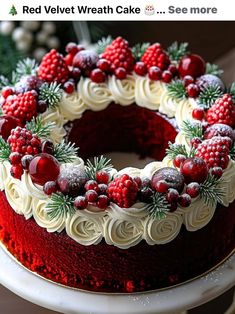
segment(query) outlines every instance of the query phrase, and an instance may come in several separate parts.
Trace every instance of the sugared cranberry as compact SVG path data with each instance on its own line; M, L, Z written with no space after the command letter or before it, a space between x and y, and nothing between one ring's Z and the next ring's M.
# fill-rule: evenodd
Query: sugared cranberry
M65 50L67 53L72 53L70 54L75 55L79 50L77 44L73 42L70 42L66 45Z
M2 89L1 93L4 99L5 98L6 100L7 97L13 94L14 94L14 90L10 87L6 87Z
M107 192L107 186L108 188L107 184L101 183L99 185L98 183L99 193L100 195L103 194L105 195Z
M118 79L122 80L126 78L127 74L127 72L125 68L121 67L120 67L116 69L115 70L115 75L117 78Z
M11 116L5 115L4 115L0 117L0 134L6 142L11 133L11 130L15 128L20 125L20 124L19 120Z
M193 77L189 75L186 75L183 79L184 86L187 87L189 85L194 83L195 81Z
M74 207L77 209L82 210L87 208L88 204L88 202L84 196L78 196L74 201Z
M29 169L29 173L31 178L33 182L40 185L44 185L46 182L51 181L56 181L58 176L59 176L60 171L60 167L58 162L54 157L50 155L45 153L41 153L41 154L35 156L31 162L30 161Z
M220 178L221 177L223 173L223 169L220 167L213 167L213 169L212 167L210 171L211 173L211 174L217 178Z
M96 84L103 83L105 81L106 77L105 73L101 70L98 68L93 70L92 71L90 77L93 82L98 83Z
M190 206L191 202L191 198L189 194L185 193L181 195L180 194L178 201L178 202L182 207L186 207Z
M194 109L193 109L192 113L192 117L197 120L201 120L200 121L204 119L205 113L204 109L200 108L196 108Z
M144 62L139 61L138 63L137 61L134 67L134 70L137 75L144 76L147 74L147 68Z
M70 70L70 75L76 82L80 79L81 75L81 70L77 67L73 67L71 71Z
M199 88L196 84L192 83L193 84L189 84L186 88L187 93L189 97L194 98L198 97L198 96L200 92Z
M24 155L21 160L22 167L26 170L28 170L30 162L33 160L34 156L30 155Z
M149 68L148 72L148 76L151 80L156 81L160 80L162 77L162 73L161 69L156 66L153 66Z
M64 60L67 66L72 66L74 55L71 53L67 54L64 58Z
M160 181L156 182L155 186L154 186L156 191L160 193L165 193L167 192L169 188L169 184L164 180L158 180Z
M21 177L23 173L23 168L21 164L16 164L18 165L12 165L10 171L10 172L12 176L13 177L17 179L21 179Z
M174 166L178 168L180 167L181 163L182 163L186 160L186 156L181 154L180 154L178 155L177 155L173 161Z
M164 181L168 184L168 188L172 188L177 190L180 194L181 193L184 187L184 177L177 169L170 167L165 167L160 169L155 172L152 178L152 185L153 189L156 189L156 186L158 182L163 180L164 183Z
M201 183L205 181L208 175L208 168L207 163L201 158L197 157L193 157L185 160L181 165L180 170L183 175L185 179L186 183L194 182Z
M52 141L50 140L44 140L41 145L41 149L42 153L46 153L52 155L54 154L54 145Z
M170 206L169 211L172 212L176 211L178 207L178 206L177 202L173 202L169 204L171 205Z
M9 157L9 159L12 165L16 165L21 163L22 154L21 154L17 152L12 152Z
M195 137L193 138L192 138L190 142L192 147L195 148L197 148L200 143L201 145L202 141L199 137Z
M80 68L80 69L84 75L89 77L92 70L93 69L96 67L96 64L99 58L95 51L91 50L81 50L83 51L79 51L74 57L73 62L73 66L76 67Z
M48 106L46 102L47 101L39 100L37 103L37 112L39 113L43 113L47 110Z
M98 193L94 190L89 190L85 193L85 197L86 199L89 203L93 203L96 202L96 201L98 197Z
M43 190L46 195L50 195L57 192L57 185L55 181L49 181L45 183L43 187Z
M96 175L96 181L99 183L109 184L108 183L110 179L110 176L108 172L103 170L101 170L97 172Z
M178 69L177 68L174 64L170 64L168 68L168 71L170 71L174 77L178 72Z
M102 195L98 196L98 198L96 204L98 208L102 209L106 209L108 206L110 202L109 198L107 198L109 197L105 195Z
M90 190L94 190L94 191L98 192L98 190L99 190L97 181L93 180L89 180L85 183L85 187L84 185L86 191Z
M142 187L139 192L139 199L141 202L150 203L152 201L153 191L150 187L146 186L147 187Z
M162 81L166 83L170 83L173 77L172 73L170 71L166 70L164 72L163 70L162 77Z
M225 124L219 123L218 124L214 124L210 126L205 130L204 135L204 139L210 139L216 136L229 137L233 142L235 138L235 133L233 129L229 126Z
M175 189L170 188L167 193L166 198L169 203L176 203L178 200L179 196L179 192Z
M194 78L196 78L204 74L206 69L206 65L204 60L198 55L194 54L190 54L185 56L180 60L180 61L178 69L181 77L186 77L184 76L189 75L193 77Z
M210 86L217 86L222 90L220 91L224 91L225 87L223 82L222 81L218 76L210 74L206 74L197 78L196 83L200 89L201 90L202 90Z
M192 182L188 184L186 188L186 192L189 196L190 195L191 198L194 198L198 196L200 191L200 185L196 182Z
M72 94L74 92L75 88L75 86L73 82L72 81L68 81L64 83L63 87L64 91L68 94Z
M143 178L142 181L142 187L150 187L151 185L151 180L148 178Z
M142 186L142 181L140 177L137 176L132 179L137 183L137 184L139 188Z
M102 58L100 59L99 59L97 63L97 67L104 72L107 73L110 71L110 61Z

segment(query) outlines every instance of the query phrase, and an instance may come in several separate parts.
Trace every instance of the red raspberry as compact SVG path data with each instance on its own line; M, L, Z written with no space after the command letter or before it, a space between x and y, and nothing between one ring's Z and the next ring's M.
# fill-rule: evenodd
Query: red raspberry
M196 156L197 156L204 159L204 160L207 164L209 168L217 167L221 167L222 169L226 168L229 162L229 150L231 143L231 139L227 137L212 137L214 138L210 139L204 141L198 146Z
M18 127L11 131L11 134L8 139L8 143L10 144L11 152L17 152L23 155L34 155L38 154L41 150L41 141L38 137L37 135L33 134L28 130L24 128Z
M166 70L168 67L170 63L170 60L168 54L163 49L159 43L156 43L147 48L141 59L142 62L144 62L148 69L153 66L157 66L158 67L162 70Z
M127 72L131 72L133 70L135 61L130 48L127 41L121 37L117 37L110 45L108 45L101 57L111 62L111 67L110 67L113 73L117 68L124 68Z
M209 124L222 123L230 126L233 127L235 126L235 108L231 95L228 94L224 94L222 98L217 99L213 106L208 110L206 118Z
M56 81L58 83L63 83L68 80L68 75L69 73L68 68L66 64L62 55L58 53L55 49L52 49L51 51L44 56L38 70L38 77L45 81L50 82Z
M18 95L9 96L6 100L2 106L2 109L4 113L10 116L12 116L19 119L23 122L30 121L37 113L37 102L36 93L33 91L29 91L27 92L18 94Z
M109 199L118 205L118 206L126 208L131 207L137 200L138 186L136 182L128 175L124 174L117 178L108 185L108 195Z
M18 164L19 165L12 165L10 171L10 172L12 176L13 177L17 179L21 179L21 177L23 173L23 169L22 165Z

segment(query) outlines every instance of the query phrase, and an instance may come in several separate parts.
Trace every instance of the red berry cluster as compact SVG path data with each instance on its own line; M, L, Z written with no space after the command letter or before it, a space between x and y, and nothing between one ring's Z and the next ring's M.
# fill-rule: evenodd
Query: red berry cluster
M148 69L154 66L159 68L162 71L167 69L170 63L170 59L168 55L163 49L159 43L155 43L147 48L141 59L142 62L146 65L147 69Z

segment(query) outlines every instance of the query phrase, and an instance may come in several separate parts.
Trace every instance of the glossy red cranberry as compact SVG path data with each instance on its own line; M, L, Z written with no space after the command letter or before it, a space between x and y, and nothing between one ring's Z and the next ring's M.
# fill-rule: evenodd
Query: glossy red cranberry
M186 188L186 192L189 196L190 195L191 198L194 198L198 196L200 191L200 185L196 182L192 182L188 184Z
M162 77L162 81L166 83L170 83L173 77L172 73L170 71L166 70L164 72L163 70Z
M101 170L97 172L96 175L96 181L99 183L109 184L108 183L110 179L110 176L108 172L103 170Z
M22 154L21 154L17 152L12 152L9 156L10 163L13 165L16 165L21 163Z
M106 195L107 193L107 188L108 188L107 184L102 183L98 184L99 192L100 195L103 195L101 194Z
M67 53L72 53L70 54L75 55L79 50L78 46L77 44L73 42L70 42L66 45L65 50Z
M110 201L108 197L109 196L103 195L102 195L98 196L98 198L96 204L98 208L102 209L106 209L109 205Z
M73 62L74 55L71 53L67 54L64 58L64 60L67 66L72 66Z
M161 69L156 66L153 66L149 68L148 72L148 76L151 80L156 81L160 80L162 77L162 73Z
M81 70L77 67L73 67L71 71L70 70L70 75L76 82L80 79L81 75Z
M201 145L202 141L199 137L194 137L194 138L190 140L190 143L193 148L197 148L200 143Z
M89 190L85 193L85 197L86 199L89 203L93 203L96 202L96 201L98 197L98 193L94 190Z
M168 68L168 71L170 71L174 77L178 72L178 69L177 68L174 64L170 64Z
M185 56L180 60L180 61L178 69L181 77L186 77L184 76L189 75L193 77L194 78L196 78L204 74L206 69L206 65L204 60L198 55L194 54L190 54Z
M204 119L205 113L204 109L200 108L197 108L193 109L192 113L192 117L197 120L202 121Z
M134 70L137 75L144 76L147 74L147 68L144 62L139 61L138 63L137 61L134 67Z
M11 133L11 130L17 127L18 126L20 126L20 121L17 119L13 117L6 115L4 115L0 117L0 134L6 142Z
M191 198L189 194L183 193L185 194L180 195L178 201L178 202L182 207L186 207L190 206L191 202Z
M138 197L139 195L139 199L141 202L150 203L152 201L152 197L154 193L152 189L148 186L144 186L146 187L142 187L139 192Z
M189 97L194 98L198 97L198 96L200 92L199 88L196 84L192 83L188 85L187 84L186 90Z
M49 181L45 183L43 187L43 190L46 195L50 195L57 192L58 188L57 189L57 185L55 181Z
M122 67L118 67L120 68L115 69L115 75L117 78L118 79L122 80L126 78L127 74L126 69Z
M223 173L223 169L220 167L214 167L210 169L211 174L217 178L218 178L222 177Z
M47 101L39 100L37 103L37 112L39 113L43 113L47 110L48 106L46 102Z
M169 184L164 180L158 180L160 181L156 182L155 186L155 190L160 193L165 193L167 192L169 188Z
M194 83L195 81L193 77L189 75L186 75L183 79L184 86L187 87L189 85Z
M99 59L97 63L97 67L102 71L106 73L108 73L110 70L110 61L102 58L100 59Z
M172 212L176 211L178 207L178 206L177 202L173 202L169 204L171 205L170 206L169 211Z
M55 154L54 153L54 145L52 141L50 140L44 140L41 145L41 149L42 153L47 153L51 155Z
M14 90L10 87L6 87L2 89L1 93L2 97L6 99L7 97L13 94L14 94Z
M86 191L90 190L94 190L94 191L98 192L98 190L99 190L97 181L93 180L88 180L85 184L85 185L84 187Z
M140 177L137 176L132 179L137 183L139 189L142 185L142 181Z
M29 173L33 183L38 184L43 186L46 182L51 181L56 181L59 175L60 171L60 167L58 162L53 156L46 153L42 153L40 154L35 156L31 162L30 161L29 169Z
M88 202L84 196L78 196L74 201L74 207L77 209L82 210L87 208L88 204Z
M185 160L181 165L180 170L184 177L186 183L194 182L201 183L205 181L208 175L208 168L207 163L201 158L197 157L193 157Z
M178 155L177 155L173 161L174 166L178 168L180 167L181 163L182 163L186 160L186 156L181 154L180 154Z
M92 70L90 77L92 81L99 84L100 83L106 82L105 81L106 77L105 73L101 70L97 68L97 69Z
M63 87L64 91L68 94L72 94L74 92L75 88L75 86L73 82L69 81L68 81L64 83Z
M12 176L13 177L17 179L21 179L21 177L23 173L23 168L21 164L16 164L18 165L12 165L10 171L10 172Z
M21 160L21 162L23 169L28 170L30 162L33 160L34 156L30 155L24 155Z
M166 198L169 203L176 203L178 200L179 196L179 192L175 189L170 188L167 193Z

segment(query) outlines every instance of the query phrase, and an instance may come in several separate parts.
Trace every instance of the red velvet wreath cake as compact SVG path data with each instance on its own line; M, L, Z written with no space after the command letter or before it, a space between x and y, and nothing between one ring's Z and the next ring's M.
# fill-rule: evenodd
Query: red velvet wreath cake
M158 43L137 45L131 48L126 40L119 36L116 40L100 41L92 51L74 43L67 44L65 57L54 50L45 55L39 65L27 58L17 65L14 84L1 77L0 157L0 238L3 245L17 260L30 270L52 281L71 287L100 292L136 292L168 287L196 277L216 266L233 252L235 245L235 153L234 142L235 112L235 85L226 88L219 77L220 71L215 65L206 64L200 56L187 52L187 44L174 43L166 50ZM117 171L112 165L112 161L105 158L104 153L119 152L136 152L141 158L150 157L154 160L141 169L129 167Z

